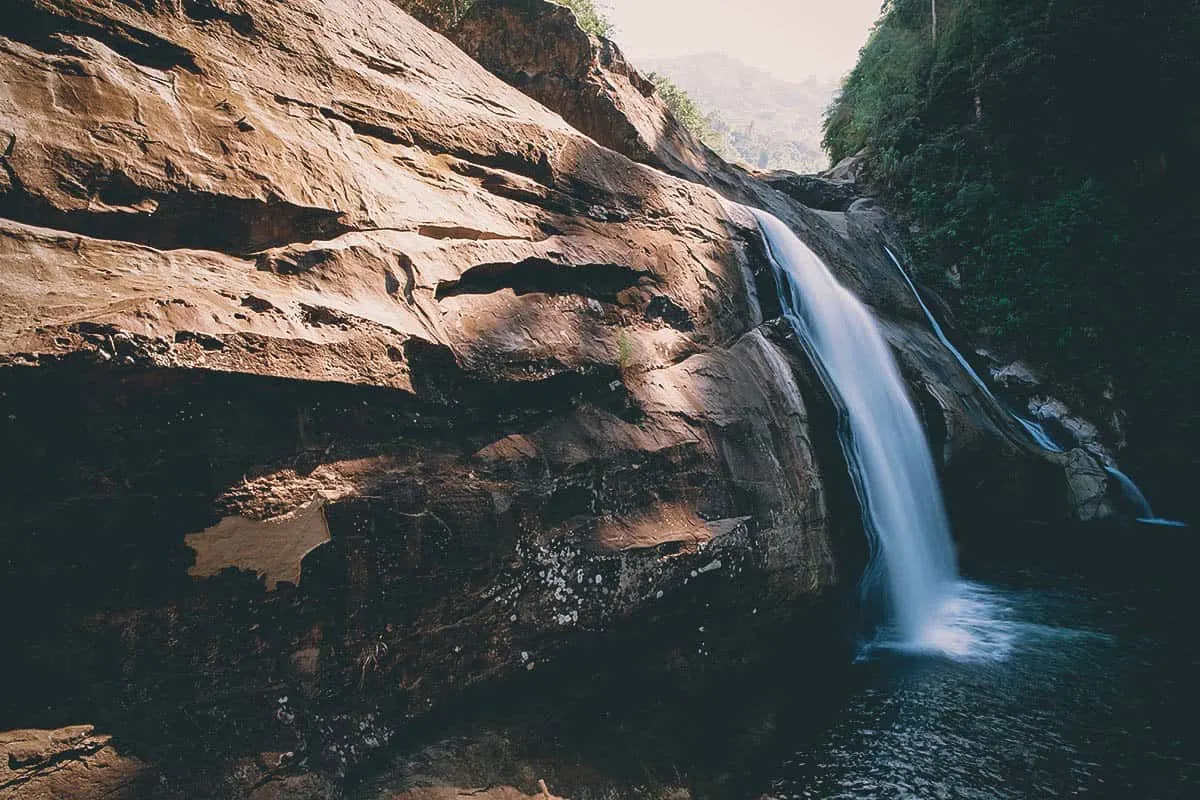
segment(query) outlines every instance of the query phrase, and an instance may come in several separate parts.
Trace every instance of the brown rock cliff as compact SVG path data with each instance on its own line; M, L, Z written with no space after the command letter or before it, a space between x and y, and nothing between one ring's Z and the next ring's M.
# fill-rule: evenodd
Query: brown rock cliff
M747 287L761 250L750 222L708 189L634 163L581 134L383 0L130 2L18 0L0 22L0 138L4 143L0 221L0 417L13 473L3 489L4 603L28 606L10 632L13 677L28 691L5 699L4 720L47 727L88 719L175 776L272 750L334 774L350 770L389 744L399 727L473 685L542 667L565 649L625 626L696 615L715 603L743 642L758 621L791 618L853 578L862 547L849 497L829 421L814 434L807 420L832 413L801 361L763 321ZM238 795L249 789L224 785L190 790Z

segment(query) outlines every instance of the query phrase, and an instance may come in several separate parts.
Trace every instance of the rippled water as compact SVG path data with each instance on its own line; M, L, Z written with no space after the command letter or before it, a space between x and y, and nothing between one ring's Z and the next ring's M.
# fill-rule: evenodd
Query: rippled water
M1074 575L1026 572L999 577L994 585L962 584L923 647L889 647L886 636L867 651L859 664L856 685L832 724L780 767L769 798L1040 798L1044 797L1181 798L1200 797L1200 737L1194 728L1197 668L1200 664L1191 605L1153 585L1136 591L1123 586L1100 590Z

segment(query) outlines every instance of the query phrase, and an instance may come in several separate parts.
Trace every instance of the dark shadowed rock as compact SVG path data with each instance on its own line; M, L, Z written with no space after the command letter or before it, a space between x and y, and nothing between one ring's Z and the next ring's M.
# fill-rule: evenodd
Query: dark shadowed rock
M762 178L767 184L798 202L811 208L828 211L845 212L863 193L855 182L848 180L834 180L814 175L802 175L785 171L765 173Z

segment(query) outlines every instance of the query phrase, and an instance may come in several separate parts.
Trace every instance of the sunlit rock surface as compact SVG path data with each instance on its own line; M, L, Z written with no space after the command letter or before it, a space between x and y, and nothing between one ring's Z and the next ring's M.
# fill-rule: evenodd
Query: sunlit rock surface
M978 530L1029 518L1089 520L1097 518L1093 503L1084 509L1070 486L1079 469L1098 466L1093 453L1074 460L1040 449L991 396L981 391L955 358L934 338L920 305L884 250L885 245L903 253L903 233L880 204L864 196L861 156L850 157L819 177L757 172L724 162L677 123L659 97L649 94L613 42L570 28L570 12L547 0L486 0L474 4L462 23L449 35L500 78L561 114L565 120L632 159L711 188L727 200L770 211L800 235L848 286L880 317L890 342L897 350L936 451L940 452L949 505L961 530ZM779 314L772 278L757 267L758 298L767 319ZM1099 518L1110 516L1101 506Z
M92 725L79 725L53 730L17 730L0 733L0 797L34 800L61 798L141 796L150 789L150 773L145 764L118 752L110 736L96 734Z

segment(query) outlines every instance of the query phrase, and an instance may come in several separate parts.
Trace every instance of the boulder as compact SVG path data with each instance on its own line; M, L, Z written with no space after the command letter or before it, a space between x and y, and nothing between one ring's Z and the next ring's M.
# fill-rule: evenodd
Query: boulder
M863 178L863 169L866 163L865 158L866 152L865 150L844 158L821 175L821 177L833 181L846 181L856 183L861 183Z
M1018 360L989 370L992 381L1002 389L1015 393L1029 392L1038 388L1041 384L1041 379L1029 366Z
M762 178L766 184L808 207L825 211L844 212L864 193L853 180L835 180L816 175L802 175L787 171L778 171L764 174Z

